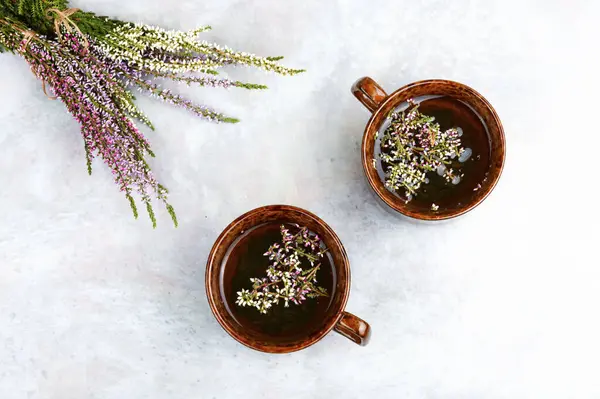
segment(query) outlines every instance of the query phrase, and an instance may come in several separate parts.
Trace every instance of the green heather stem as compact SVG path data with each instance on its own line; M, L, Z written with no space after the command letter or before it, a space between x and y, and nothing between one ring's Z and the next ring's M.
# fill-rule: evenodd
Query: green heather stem
M268 86L264 85L248 83L240 82L241 81L237 81L233 83L235 87L239 87L251 90L255 90L256 89L261 90L268 89Z
M176 214L173 207L170 205L168 203L166 207L168 212L171 217L175 227L178 227L178 222Z
M137 206L136 206L134 198L131 196L129 192L126 195L126 197L129 201L131 209L132 209L133 213L135 219L138 219L138 213Z
M153 228L156 228L157 226L157 222L155 214L151 204L149 200L147 200L146 202L145 200L147 212L149 216L153 226Z

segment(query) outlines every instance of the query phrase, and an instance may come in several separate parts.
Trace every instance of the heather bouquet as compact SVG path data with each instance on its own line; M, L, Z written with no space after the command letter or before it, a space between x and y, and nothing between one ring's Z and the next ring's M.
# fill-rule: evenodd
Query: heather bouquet
M392 111L388 116L390 123L380 140L380 147L379 157L383 165L386 187L393 191L403 190L406 202L410 201L414 196L418 195L422 185L429 183L428 173L436 173L441 176L450 184L454 185L459 184L462 176L449 167L455 158L462 162L471 155L471 150L462 147L461 142L462 129L456 128L442 130L434 117L419 112L419 104L409 98L407 108L401 111ZM432 204L432 210L437 210L437 204Z
M266 270L266 277L251 278L251 289L243 289L237 293L238 297L236 302L238 306L247 306L254 307L261 313L266 314L272 306L282 303L286 308L290 304L299 305L308 299L329 295L324 288L317 286L317 273L321 266L319 261L327 251L319 236L303 227L294 224L290 226L281 225L280 230L282 239L280 243L273 243L264 255L268 260L269 264ZM309 265L309 267L303 267L303 261Z
M5 51L20 55L29 65L33 73L42 83L43 90L50 99L60 99L80 125L89 174L94 157L100 157L113 173L116 184L128 200L137 219L138 213L135 197L142 201L154 227L157 223L152 204L154 199L164 204L176 226L177 220L174 209L167 201L168 190L155 179L146 159L155 156L149 144L138 126L138 122L154 130L150 118L136 106L134 92L146 94L168 103L184 108L205 120L218 123L237 123L237 119L204 105L196 104L161 86L161 81L172 81L184 84L225 88L263 89L267 86L221 78L218 69L229 66L248 66L283 75L293 75L303 71L284 67L277 62L281 57L260 57L201 40L201 34L211 27L203 27L186 32L166 30L152 26L121 21L68 7L68 0L0 0L0 52Z

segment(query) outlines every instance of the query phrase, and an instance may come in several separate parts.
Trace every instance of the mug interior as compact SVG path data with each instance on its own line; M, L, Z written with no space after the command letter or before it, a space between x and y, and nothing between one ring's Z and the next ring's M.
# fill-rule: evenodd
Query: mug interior
M428 80L414 83L404 87L391 94L374 113L366 127L362 146L363 166L369 182L376 193L385 203L397 211L410 217L426 220L437 220L451 218L465 213L483 201L493 189L499 179L504 163L505 150L504 133L501 123L495 111L485 98L469 87L456 82L441 80ZM373 161L377 156L378 141L376 136L385 126L387 115L410 99L425 98L429 100L422 102L421 111L427 115L425 107L436 102L442 106L462 124L464 128L476 133L471 137L473 142L487 151L480 153L480 165L471 173L464 176L465 181L450 189L447 196L436 203L440 206L438 211L432 213L430 205L414 200L407 202L400 195L387 189L383 183L381 167L378 169Z
M240 342L249 347L268 352L289 352L301 349L319 340L333 328L345 306L349 291L349 267L346 253L338 238L330 227L313 214L299 208L277 205L255 209L237 219L225 229L214 245L208 260L206 280L208 297L211 308L219 322L227 332ZM321 276L318 284L326 288L331 296L315 299L307 299L306 303L311 309L307 316L297 320L281 319L281 328L277 328L280 320L267 319L273 314L285 314L282 302L265 315L261 314L254 308L241 308L235 304L236 293L239 288L240 281L245 281L247 276L240 277L239 265L244 261L243 257L249 255L236 249L241 246L248 247L249 243L256 243L257 234L272 233L273 227L277 230L279 224L295 224L306 227L319 235L328 249L327 259L322 262L324 268L319 271ZM266 248L257 248L264 253L270 244L265 244ZM265 258L265 272L269 260ZM250 281L246 281L247 289L251 286Z

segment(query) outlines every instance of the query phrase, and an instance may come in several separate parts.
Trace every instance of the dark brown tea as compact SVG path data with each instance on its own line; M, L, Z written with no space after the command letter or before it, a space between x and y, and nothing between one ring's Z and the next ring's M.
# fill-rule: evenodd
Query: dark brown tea
M221 270L220 283L221 294L229 313L241 326L252 331L259 337L274 338L281 342L292 341L304 338L308 335L318 331L326 319L326 315L335 294L335 270L331 257L327 254L320 259L321 266L317 273L317 285L325 288L329 296L325 297L308 298L299 305L291 303L285 308L282 300L270 308L267 314L261 314L256 308L247 306L243 307L236 304L237 292L243 289L251 289L252 285L250 278L261 278L266 276L266 271L270 263L269 259L264 254L272 244L281 242L282 238L280 231L281 222L264 224L244 232L231 246L223 261ZM302 258L301 267L306 270L310 268L310 263Z
M410 199L407 205L414 209L431 211L434 203L440 210L458 207L468 202L475 196L487 177L490 164L491 146L489 137L486 127L477 113L467 105L459 100L445 96L439 97L422 97L413 99L419 104L419 111L423 114L435 117L435 121L439 124L442 131L454 128L460 128L462 132L461 139L461 147L466 149L470 155L467 160L459 160L457 156L447 168L452 169L457 178L454 182L449 182L443 177L442 173L430 172L427 175L428 182L422 185L415 195ZM378 161L377 166L380 178L385 181L384 171L388 168L384 162ZM402 189L394 193L404 200L408 199L403 189ZM375 152L377 160L380 152L380 141L377 139ZM383 123L379 134L380 138L390 123ZM407 107L407 102L395 109L399 111Z

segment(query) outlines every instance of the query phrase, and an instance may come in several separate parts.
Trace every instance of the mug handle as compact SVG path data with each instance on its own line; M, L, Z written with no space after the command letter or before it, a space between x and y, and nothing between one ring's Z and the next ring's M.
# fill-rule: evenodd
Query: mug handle
M368 109L373 113L388 96L386 92L370 77L362 77L353 84L351 90L355 97Z
M371 329L368 323L350 313L344 311L334 327L335 331L359 345L364 346L368 343L371 333Z

